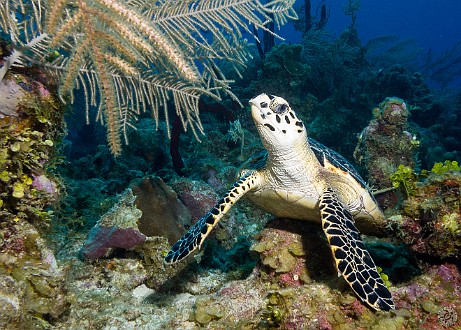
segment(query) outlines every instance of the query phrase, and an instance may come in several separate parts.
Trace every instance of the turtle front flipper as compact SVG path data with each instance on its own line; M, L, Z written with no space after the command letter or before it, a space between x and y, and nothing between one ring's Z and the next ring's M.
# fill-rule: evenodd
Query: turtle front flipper
M342 204L334 192L331 188L326 188L321 197L319 206L322 220L322 227L327 238L338 270L360 299L376 310L388 311L395 308L391 294L383 282L369 253L366 249L360 237L360 234L355 226L353 218L351 214Z
M255 187L259 181L256 170L245 175L238 181L233 184L233 186L219 201L209 212L195 223L186 234L173 245L164 260L167 263L174 263L183 259L196 249L200 248L205 239L210 233L212 229L216 226L219 221L242 196Z

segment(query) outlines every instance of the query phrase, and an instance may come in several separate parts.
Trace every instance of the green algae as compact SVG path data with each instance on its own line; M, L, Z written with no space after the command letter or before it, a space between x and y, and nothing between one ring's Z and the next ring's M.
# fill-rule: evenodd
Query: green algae
M416 176L425 178L414 186L415 190L401 205L401 216L393 226L396 233L413 251L430 255L437 258L455 257L459 256L461 249L461 218L460 211L461 200L459 192L461 184L461 176L459 171L455 170L456 162L447 161L445 169L443 163L439 163L435 171L422 171Z
M377 324L374 325L369 329L374 330L398 330L403 329L405 325L405 321L403 317L397 316L398 317L380 319Z
M436 174L444 174L450 172L455 172L460 171L460 168L457 161L455 161L445 160L442 164L442 162L435 163L430 171Z
M202 325L206 325L207 324L214 320L218 320L224 316L223 306L222 308L217 301L210 297L201 297L197 299L195 306L194 317L195 321Z
M442 222L442 226L446 229L453 235L459 235L461 232L461 222L460 215L457 213L449 213L451 214L446 214L442 217L441 222Z
M421 302L421 306L422 308L425 312L434 314L438 313L440 309L440 305L439 305L432 299L428 299Z
M280 327L280 326L288 312L285 300L286 299L280 292L274 291L276 292L271 292L267 294L266 301L266 305L265 309L262 314L262 324L271 327Z
M292 254L297 257L301 257L306 255L305 252L304 248L301 241L294 241L296 242L292 242L288 247L288 251Z
M56 155L56 143L62 136L65 130L64 115L64 107L50 94L38 92L41 88L45 90L43 86L27 77L20 74L6 76L16 81L11 84L19 84L23 86L29 86L30 90L22 89L20 94L11 94L7 98L18 98L14 110L14 115L8 116L1 116L0 121L0 186L0 215L3 220L16 222L22 220L45 222L51 220L51 214L43 211L44 207L52 204L58 196L57 187L58 183L57 179L47 181L56 186L55 192L43 192L33 186L33 179L44 174L49 175L55 164L59 163L59 159ZM0 94L0 99L6 96Z
M416 191L416 187L417 177L412 168L408 166L404 166L403 164L400 164L397 169L390 177L392 182L392 186L395 188L403 187L406 194L406 196L412 196Z

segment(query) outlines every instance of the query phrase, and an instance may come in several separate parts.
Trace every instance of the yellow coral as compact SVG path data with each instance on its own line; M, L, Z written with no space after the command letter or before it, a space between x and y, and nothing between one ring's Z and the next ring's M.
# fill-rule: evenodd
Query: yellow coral
M460 224L460 217L459 215L455 213L450 213L452 214L447 214L442 217L442 226L449 231L450 231L450 233L454 235L459 233L460 231L461 233Z

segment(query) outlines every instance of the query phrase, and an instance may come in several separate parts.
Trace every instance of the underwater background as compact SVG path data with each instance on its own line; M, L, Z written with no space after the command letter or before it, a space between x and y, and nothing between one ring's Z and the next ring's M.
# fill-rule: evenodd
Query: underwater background
M2 329L457 329L461 328L461 171L461 31L458 17L461 9L459 1L289 1L203 1L35 0L5 0L0 5L0 296L4 308L0 317ZM248 101L263 92L285 98L305 125L310 136L348 159L377 194L376 198L387 219L385 236L363 235L363 239L393 297L397 309L380 313L366 307L338 274L325 236L317 223L275 218L242 198L217 225L198 253L174 265L167 265L162 261L173 244L231 188L243 163L264 150L249 111Z

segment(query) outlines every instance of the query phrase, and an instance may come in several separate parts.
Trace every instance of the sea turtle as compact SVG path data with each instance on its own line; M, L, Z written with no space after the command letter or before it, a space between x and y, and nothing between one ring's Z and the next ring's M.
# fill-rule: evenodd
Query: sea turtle
M350 163L339 154L308 137L306 127L282 97L262 94L250 100L251 113L264 146L267 152L259 157L249 163L256 165L254 169L243 169L241 177L210 211L191 227L188 233L175 243L165 258L165 263L173 263L182 259L201 246L205 239L218 222L241 197L246 196L257 205L278 217L302 219L321 223L324 232L328 240L339 274L343 276L360 299L374 309L387 311L395 307L390 293L380 276L370 255L363 243L356 225L368 231L384 226L385 219L369 189L363 180Z

